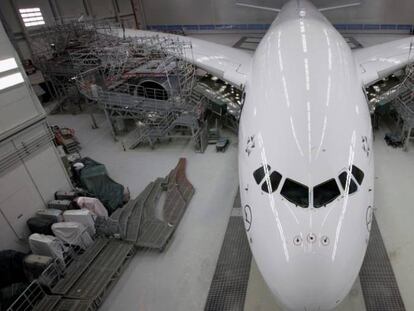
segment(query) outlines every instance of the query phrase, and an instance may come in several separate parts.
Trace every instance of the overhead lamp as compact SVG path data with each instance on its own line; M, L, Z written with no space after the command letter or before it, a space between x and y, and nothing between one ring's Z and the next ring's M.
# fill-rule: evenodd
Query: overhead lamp
M0 91L6 89L24 82L24 80L22 74L19 72L13 74L5 76L0 78Z
M0 61L0 73L8 71L14 69L16 69L18 66L16 62L15 58L11 57L13 58L9 58L1 60Z

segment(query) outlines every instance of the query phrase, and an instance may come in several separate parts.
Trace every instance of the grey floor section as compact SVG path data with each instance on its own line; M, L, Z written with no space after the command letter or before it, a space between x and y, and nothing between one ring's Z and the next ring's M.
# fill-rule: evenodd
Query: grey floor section
M245 301L249 278L252 255L249 246L245 232L243 219L240 213L240 203L239 193L237 193L234 203L234 208L228 224L223 243L218 260L215 272L208 295L205 310L207 311L224 310L243 310Z
M375 217L372 224L370 239L366 255L360 273L360 281L367 311L386 311L390 310L397 311L404 311L405 309L394 273Z

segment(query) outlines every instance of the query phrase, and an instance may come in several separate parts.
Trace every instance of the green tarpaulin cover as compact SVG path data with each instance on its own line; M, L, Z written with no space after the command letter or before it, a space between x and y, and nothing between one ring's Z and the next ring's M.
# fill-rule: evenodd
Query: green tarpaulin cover
M79 176L82 187L101 201L107 209L109 214L110 214L118 208L122 206L123 202L124 187L111 179L108 175L105 165L86 157L81 160L81 161L85 166L80 172Z

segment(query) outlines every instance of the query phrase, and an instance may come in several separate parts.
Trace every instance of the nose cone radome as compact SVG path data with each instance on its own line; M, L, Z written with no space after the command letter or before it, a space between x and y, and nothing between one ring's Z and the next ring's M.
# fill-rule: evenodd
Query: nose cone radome
M281 277L275 280L267 280L271 289L286 310L291 311L324 311L333 310L345 297L349 292L354 282L360 268L358 265L353 267L347 266L344 260L340 263L327 256L319 254L308 254L292 260L285 268L277 272Z

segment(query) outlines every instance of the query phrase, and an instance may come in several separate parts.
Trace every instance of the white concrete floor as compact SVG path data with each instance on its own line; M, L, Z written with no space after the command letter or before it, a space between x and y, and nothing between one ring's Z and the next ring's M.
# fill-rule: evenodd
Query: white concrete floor
M139 194L149 182L167 175L181 157L187 157L187 176L195 188L195 193L180 223L168 248L164 253L152 252L137 253L100 310L146 310L151 311L174 310L203 310L214 272L238 185L237 144L237 136L226 133L231 139L231 144L225 153L216 153L214 146L209 146L204 154L195 153L192 144L186 140L175 140L171 143L157 146L155 150L143 147L124 152L120 142L114 143L103 114L96 115L100 129L91 130L89 115L53 115L49 117L49 123L74 128L82 146L82 156L88 156L106 165L110 176L116 181L130 188L133 197Z
M89 115L80 115L54 115L49 117L50 123L74 128L83 148L82 155L91 157L105 164L111 177L130 188L132 196L139 194L149 182L160 176L165 176L175 165L179 157L186 157L188 161L187 175L190 181L194 184L196 192L183 218L167 251L162 254L148 252L136 255L120 280L102 306L101 310L147 310L151 311L178 310L203 310L227 224L237 187L237 137L231 136L232 144L226 153L216 153L212 147L208 148L205 154L196 154L188 141L175 141L171 143L159 145L154 151L144 147L133 151L123 151L121 144L114 142L103 115L96 115L100 129L91 130ZM375 134L374 148L376 160L376 176L375 203L377 208L376 217L386 245L397 280L407 310L414 310L414 228L412 224L414 217L414 193L413 189L414 173L414 143L408 152L388 147L383 140L384 134L389 130L384 127ZM253 259L245 306L245 311L279 310L260 274ZM347 299L338 307L337 311L365 310L360 283L357 281ZM232 45L247 34L237 35L199 35L198 37L226 44ZM391 36L381 39L371 35L359 35L354 37L365 46L389 40ZM401 36L392 36L393 40Z

